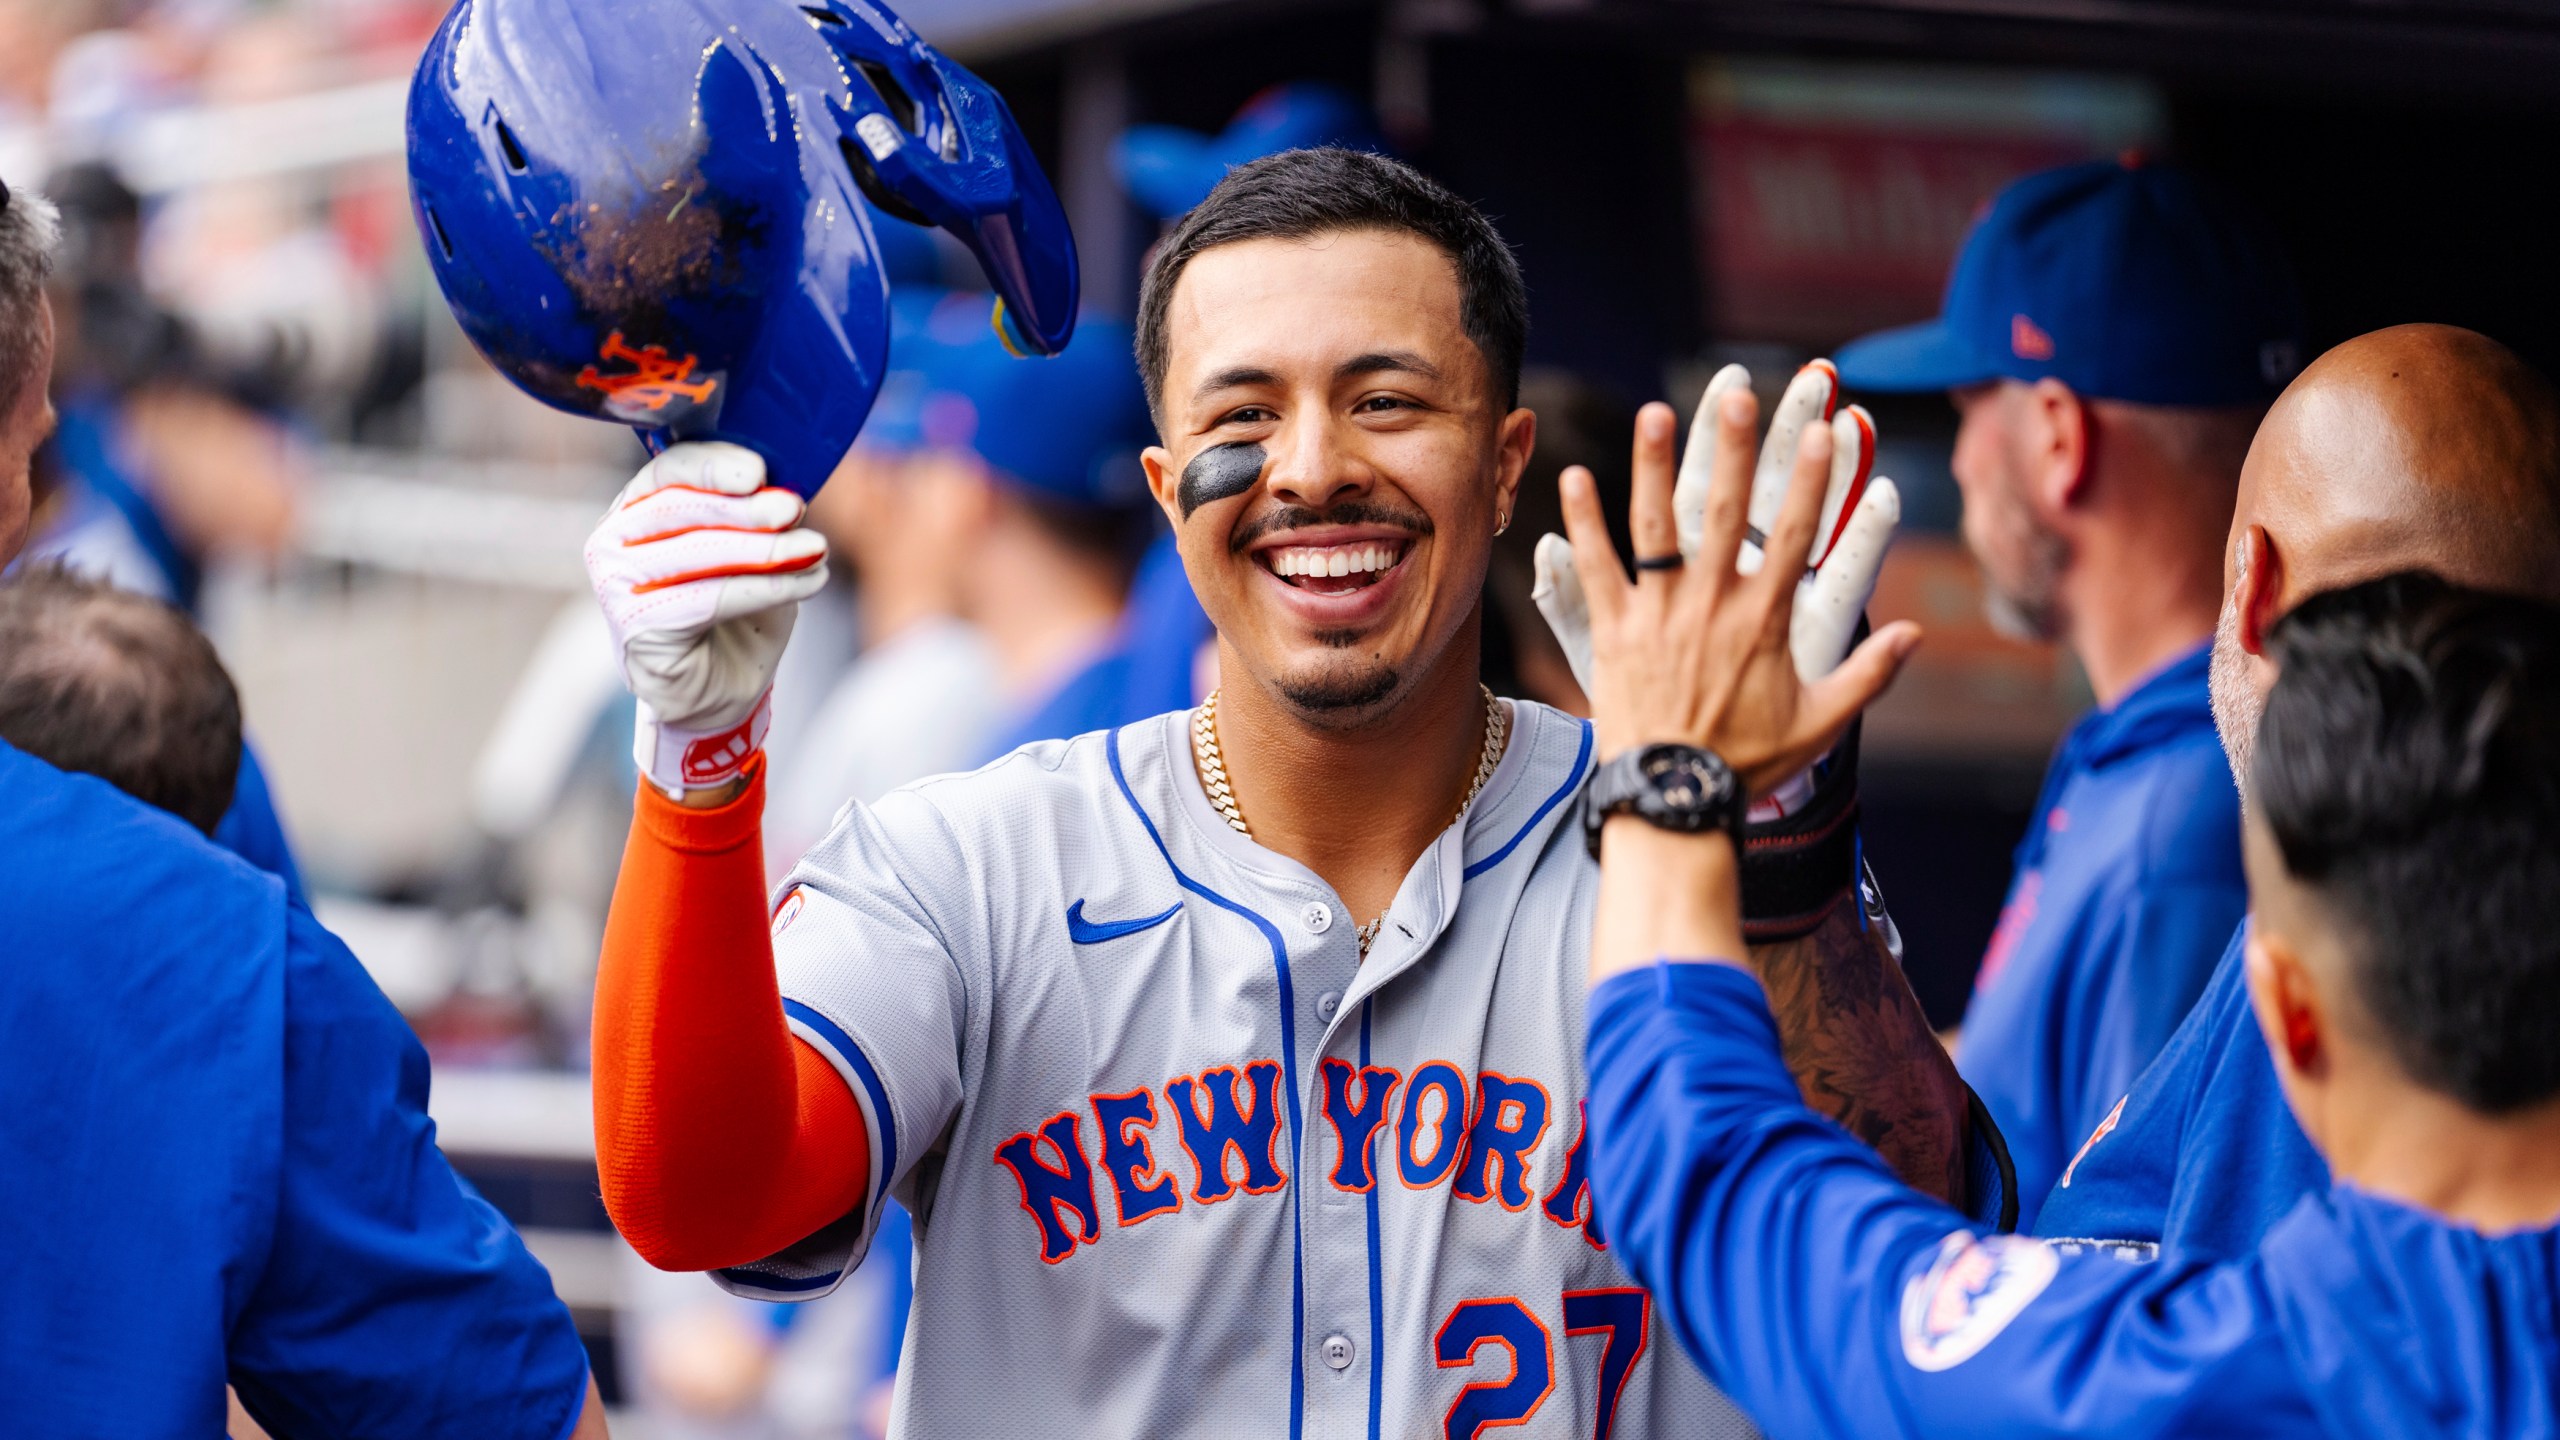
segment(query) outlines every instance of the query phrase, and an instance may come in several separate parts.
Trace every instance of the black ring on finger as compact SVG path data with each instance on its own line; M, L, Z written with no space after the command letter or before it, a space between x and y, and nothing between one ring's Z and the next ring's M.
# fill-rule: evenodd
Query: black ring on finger
M1634 567L1638 572L1664 572L1681 570L1685 565L1685 556L1676 551L1665 555L1635 558Z

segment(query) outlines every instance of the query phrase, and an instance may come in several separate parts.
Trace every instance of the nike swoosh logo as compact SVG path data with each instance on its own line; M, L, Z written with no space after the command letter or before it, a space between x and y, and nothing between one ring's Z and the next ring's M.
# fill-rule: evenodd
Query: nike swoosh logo
M1148 930L1173 918L1181 909L1180 902L1153 916L1115 921L1094 922L1084 919L1083 902L1080 898L1070 906L1066 916L1070 937L1073 943L1080 945L1098 944Z

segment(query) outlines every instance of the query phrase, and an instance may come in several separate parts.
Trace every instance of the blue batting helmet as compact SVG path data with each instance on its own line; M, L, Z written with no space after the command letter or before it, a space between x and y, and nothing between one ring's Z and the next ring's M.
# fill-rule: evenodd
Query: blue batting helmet
M413 204L431 265L460 325L492 364L535 398L570 413L633 424L654 450L673 440L727 439L760 452L775 483L808 495L820 487L857 434L884 372L889 330L888 279L867 201L902 222L943 227L972 249L997 294L995 325L1016 352L1054 355L1074 331L1078 290L1076 256L1062 209L1002 100L978 78L937 54L876 0L658 0L602 6L586 0L461 0L430 40L409 94L408 128Z

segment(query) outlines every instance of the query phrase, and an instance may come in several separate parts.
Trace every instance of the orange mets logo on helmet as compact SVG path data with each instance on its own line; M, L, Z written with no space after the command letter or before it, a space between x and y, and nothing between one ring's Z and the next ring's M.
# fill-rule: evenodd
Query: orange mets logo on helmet
M719 387L717 376L693 379L699 357L690 353L677 360L661 345L632 348L618 328L606 338L599 353L603 360L631 365L629 371L607 374L590 362L577 376L577 387L604 392L606 410L620 420L646 423L664 418L664 412L678 401L686 402L686 408L708 401Z

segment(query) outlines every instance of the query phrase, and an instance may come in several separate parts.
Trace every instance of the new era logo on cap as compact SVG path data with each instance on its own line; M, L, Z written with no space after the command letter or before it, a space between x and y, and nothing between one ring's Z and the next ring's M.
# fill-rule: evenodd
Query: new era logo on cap
M2021 359L2040 362L2051 360L2056 352L2052 338L2023 313L2012 315L2010 330L2010 343L2013 354Z

